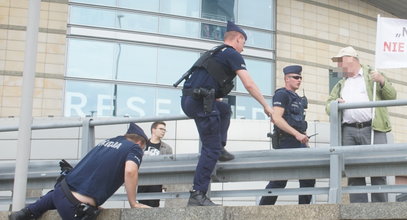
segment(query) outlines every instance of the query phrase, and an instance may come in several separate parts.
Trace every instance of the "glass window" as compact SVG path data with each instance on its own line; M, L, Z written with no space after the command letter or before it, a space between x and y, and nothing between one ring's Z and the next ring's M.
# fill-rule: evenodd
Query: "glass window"
M158 33L158 17L156 16L138 14L132 13L128 13L118 12L117 20L118 20L117 24L117 28L128 30Z
M184 114L181 108L181 97L182 93L181 90L175 89L157 89L157 92L155 106L155 116L163 116L176 115L180 115Z
M78 116L83 117L88 115L107 116L111 116L113 111L113 85L109 84L89 82L71 81L66 82L65 102L64 115L67 117L74 116Z
M199 17L199 9L200 1L198 0L161 0L160 3L160 12L177 15L193 17Z
M202 12L201 17L203 18L215 20L225 21L225 22L229 20L234 21L235 19L235 0L202 0ZM256 11L249 11L252 15Z
M92 8L80 7L72 6L70 12L70 23L72 24L76 24L92 26L103 27L108 27L112 28L115 27L115 20L116 14L114 11L101 9Z
M223 41L224 35L224 34L226 31L226 27L224 26L215 25L203 23L201 25L201 38L206 39L214 40Z
M136 45L120 44L118 51L120 52L115 57L119 59L118 66L118 79L121 80L141 82L152 83L156 83L157 65L157 47L152 47Z
M273 68L273 65L271 61L267 62L267 61L249 59L245 59L246 65L251 77L264 95L271 95L272 90L271 85L271 80L274 75L272 72ZM236 91L240 92L244 92L247 93L247 92L242 83L240 79L237 79Z
M246 119L261 120L269 118L265 115L263 108L255 99L251 97L241 96L237 96L236 99L236 106L232 106L232 110L234 111L235 118L238 119ZM271 100L267 99L267 101L270 105L271 101Z
M164 48L160 48L158 54L158 65L157 83L171 85L177 81L193 64L197 60L199 56L199 52L184 51Z
M163 34L165 34L177 36L189 37L194 38L198 38L200 33L200 29L199 25L200 25L198 22L176 19L160 17L159 28L159 32Z
M247 30L245 30L248 36L248 40L246 41L246 45L249 46L267 49L272 49L273 35L272 33L267 33L259 31Z
M113 79L113 71L115 67L115 54L117 54L115 44L106 42L70 39L68 43L68 53L67 72L66 76L85 77L101 79Z
M117 116L120 117L124 116L137 117L149 117L169 115L178 115L183 114L180 105L180 101L181 91L177 89L166 89L140 86L122 85L117 85ZM92 115L99 116L113 116L113 97L114 85L110 84L89 82L73 81L66 81L65 105L65 109L64 113L66 117L77 116L83 117Z
M147 11L158 12L159 6L159 0L118 0L118 6L120 7Z
M70 2L74 2L90 4L102 5L111 6L115 6L116 2L116 0L69 0Z
M238 22L236 23L243 25L253 27L263 28L271 31L273 27L272 14L274 12L273 7L273 0L256 0L254 5L253 0L238 0ZM254 14L255 12L255 16L253 16Z
M238 10L238 21L237 23L248 26L253 27L263 28L268 30L272 30L272 22L273 4L273 0L259 0L254 4L252 0L239 0L239 4L237 8ZM257 16L252 16L254 12Z
M134 86L124 85L119 85L117 91L117 116L145 117L154 117L155 95L155 88L151 87Z

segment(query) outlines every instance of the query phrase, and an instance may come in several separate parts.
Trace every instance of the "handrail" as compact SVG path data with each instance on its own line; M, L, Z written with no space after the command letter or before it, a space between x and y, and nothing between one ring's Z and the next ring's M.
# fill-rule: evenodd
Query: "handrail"
M339 103L338 108L338 110L350 109L361 108L383 107L398 106L402 106L407 105L407 100L382 100L378 101L361 102L353 103L349 103L343 102L345 103ZM335 102L337 101L332 101Z
M180 116L160 117L156 117L134 118L111 118L107 119L103 118L91 118L89 117L84 119L91 119L90 126L108 125L119 124L124 124L132 122L139 123L143 122L160 121L164 121L183 120L190 119L184 115L178 115ZM58 128L80 127L84 126L82 121L70 121L68 122L63 122L41 123L33 124L31 128L33 130L49 129ZM18 131L18 124L13 126L0 126L0 132Z

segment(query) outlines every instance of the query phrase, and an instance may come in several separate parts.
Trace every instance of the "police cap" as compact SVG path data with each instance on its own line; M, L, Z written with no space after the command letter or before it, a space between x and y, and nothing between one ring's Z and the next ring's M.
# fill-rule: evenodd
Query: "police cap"
M297 74L301 75L302 70L302 66L298 65L289 65L291 66L287 66L283 69L283 73L286 75L287 74Z
M136 134L144 138L147 143L148 139L142 128L141 128L137 125L135 123L131 122L128 129L126 133L129 134Z
M226 32L233 31L239 32L240 33L244 36L245 40L247 40L247 36L245 32L238 26L232 22L230 21L228 21L227 24Z

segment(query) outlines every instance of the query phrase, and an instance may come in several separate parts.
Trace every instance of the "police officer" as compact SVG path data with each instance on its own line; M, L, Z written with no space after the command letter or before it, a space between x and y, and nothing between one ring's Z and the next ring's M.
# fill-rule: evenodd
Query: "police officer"
M134 123L130 123L127 133L123 136L119 136L103 141L93 148L66 176L56 187L34 203L19 211L12 213L8 218L12 220L26 220L39 218L44 213L48 210L56 209L63 220L72 219L95 219L99 211L97 207L101 205L124 183L128 197L129 202L131 207L140 208L148 208L148 206L138 203L136 198L138 179L138 169L141 163L143 154L143 150L147 141L147 137L142 129Z
M273 148L277 149L294 148L307 148L308 138L306 134L307 124L305 120L305 109L307 105L306 97L299 97L295 91L298 90L302 81L301 71L302 73L302 67L298 65L292 65L284 68L283 70L284 74L285 87L276 90L275 94L273 97L273 106L274 114L273 112L274 128L273 138L274 143ZM270 181L266 188L266 189L279 188L285 188L287 180L282 180L280 181ZM260 201L260 205L274 205L277 199L277 196L263 196ZM311 179L307 180L300 180L300 187L314 187L315 183L315 179ZM313 195L299 195L299 204L309 204Z
M194 64L191 77L184 84L181 105L184 112L187 116L194 119L199 133L202 144L201 154L196 169L193 186L187 206L211 206L216 205L206 195L210 181L210 177L220 156L223 151L222 160L228 160L233 159L233 155L225 156L226 151L224 149L227 139L227 132L229 127L231 115L231 108L227 103L221 102L220 98L224 97L234 88L233 81L237 74L245 87L249 92L264 108L264 112L269 116L271 116L272 109L267 103L246 69L245 63L241 53L247 39L246 33L239 27L232 22L228 22L226 32L224 36L224 44L219 46L214 49L207 52Z

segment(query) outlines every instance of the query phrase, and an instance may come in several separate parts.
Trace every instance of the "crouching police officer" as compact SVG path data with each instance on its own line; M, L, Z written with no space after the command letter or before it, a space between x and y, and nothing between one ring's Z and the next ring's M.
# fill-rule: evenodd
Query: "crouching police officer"
M308 138L306 134L307 124L305 120L305 110L307 107L307 101L305 97L299 97L295 91L298 90L302 81L301 71L302 73L302 67L298 65L291 65L293 66L288 66L283 69L284 75L285 87L276 90L275 94L273 97L273 111L274 109L273 117L274 123L273 144L273 148L277 149L294 148L307 148ZM266 188L266 189L279 188L285 188L287 180L282 180L280 181L270 181ZM260 205L274 205L277 199L277 196L263 196L260 201ZM311 179L307 180L300 180L300 187L314 187L315 183L315 179ZM299 204L309 204L313 195L299 195Z
M234 156L229 154L224 148L227 140L227 132L229 127L231 115L231 109L229 104L222 102L220 98L225 97L234 87L233 81L237 74L245 87L249 92L264 108L264 112L270 117L272 109L267 103L246 69L245 63L241 53L247 39L246 33L232 22L228 22L226 32L224 36L224 44L204 53L195 63L191 68L174 86L176 86L181 80L186 79L183 89L183 94L181 102L182 109L187 116L194 119L199 133L202 144L201 154L196 169L193 185L193 189L188 202L188 206L211 206L216 205L206 195L210 181L210 177L218 160L223 161L234 159Z
M65 220L71 219L86 220L94 220L99 213L98 206L102 205L124 182L129 202L131 207L140 208L148 208L149 206L137 203L136 197L138 180L138 170L142 160L143 152L147 139L147 137L142 129L134 123L130 123L127 133L123 136L118 136L114 138L108 139L95 146L65 177L61 182L56 185L55 189L49 192L34 203L19 211L12 213L9 217L10 220L24 220L35 219L39 217L48 210L56 209L61 217Z

